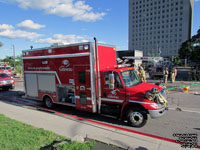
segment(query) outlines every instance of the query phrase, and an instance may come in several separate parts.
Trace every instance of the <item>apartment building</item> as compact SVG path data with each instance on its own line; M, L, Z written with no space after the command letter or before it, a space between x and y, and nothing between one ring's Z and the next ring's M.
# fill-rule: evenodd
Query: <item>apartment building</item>
M145 57L152 54L167 57L174 56L178 55L178 51L182 43L187 40L191 37L192 29L193 4L193 3L193 0L129 0L129 50L142 50Z

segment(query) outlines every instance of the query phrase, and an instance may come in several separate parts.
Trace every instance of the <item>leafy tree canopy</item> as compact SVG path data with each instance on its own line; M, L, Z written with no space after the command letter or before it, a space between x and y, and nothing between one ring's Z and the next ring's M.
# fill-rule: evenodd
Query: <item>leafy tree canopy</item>
M200 29L199 29L196 35L192 36L192 38L184 42L179 50L179 54L180 58L185 59L187 59L192 62L195 62L196 64L200 64Z
M9 62L9 65L13 67L14 65L14 61L13 57L7 56L6 57L6 58L0 60L2 62ZM21 66L21 56L16 56L15 61L16 68L18 66Z

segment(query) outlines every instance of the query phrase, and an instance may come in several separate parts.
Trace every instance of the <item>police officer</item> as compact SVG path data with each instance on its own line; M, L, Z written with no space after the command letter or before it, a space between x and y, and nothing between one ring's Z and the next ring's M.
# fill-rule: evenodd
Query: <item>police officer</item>
M163 74L164 78L164 83L167 83L168 77L169 71L168 73L168 68L166 67Z

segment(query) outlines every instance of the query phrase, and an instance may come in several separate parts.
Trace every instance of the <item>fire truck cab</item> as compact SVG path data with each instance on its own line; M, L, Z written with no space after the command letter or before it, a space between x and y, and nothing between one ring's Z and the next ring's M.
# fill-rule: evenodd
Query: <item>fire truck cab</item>
M10 76L12 75L12 71L10 66L8 64L10 63L6 62L0 62L0 73L5 73Z
M23 51L23 70L24 76L25 96L28 98L33 98L37 100L43 101L47 108L52 108L55 103L75 107L76 109L90 112L117 116L118 118L128 120L129 124L135 127L141 127L145 125L149 114L153 119L164 115L167 109L167 106L148 99L145 97L145 93L153 88L156 88L162 96L166 98L165 91L160 87L156 85L148 83L142 83L136 73L134 68L126 66L117 66L116 61L116 47L90 42L86 43L82 43L37 49L27 50Z
M166 64L163 57L142 57L138 56L134 57L130 56L125 56L122 58L129 60L141 60L143 65L148 73L149 73L149 77L153 79L154 78L162 78L163 76L164 66L166 66Z

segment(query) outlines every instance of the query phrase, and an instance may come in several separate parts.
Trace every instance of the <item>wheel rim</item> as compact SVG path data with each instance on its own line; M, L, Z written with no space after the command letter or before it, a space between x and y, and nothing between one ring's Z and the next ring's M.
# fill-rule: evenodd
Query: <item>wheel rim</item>
M133 124L138 125L142 123L144 119L143 115L139 112L132 112L130 115L130 120Z
M51 99L47 98L45 101L47 107L50 108L52 107L52 103Z

